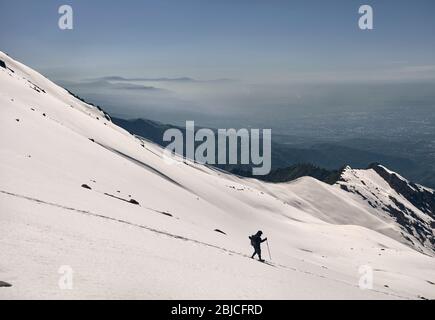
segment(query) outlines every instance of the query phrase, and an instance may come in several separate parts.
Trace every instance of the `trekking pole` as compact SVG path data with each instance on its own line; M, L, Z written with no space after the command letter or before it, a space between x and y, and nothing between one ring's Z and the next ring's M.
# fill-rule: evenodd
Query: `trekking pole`
M271 260L272 260L269 246L268 241L266 241L267 246L270 259Z

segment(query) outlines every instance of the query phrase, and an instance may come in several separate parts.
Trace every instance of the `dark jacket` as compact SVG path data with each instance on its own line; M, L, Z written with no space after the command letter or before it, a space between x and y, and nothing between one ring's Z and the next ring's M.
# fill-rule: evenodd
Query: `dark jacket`
M261 238L261 234L258 233L249 237L251 241L251 245L255 248L260 248L261 243L266 241L267 239L268 238L262 239Z

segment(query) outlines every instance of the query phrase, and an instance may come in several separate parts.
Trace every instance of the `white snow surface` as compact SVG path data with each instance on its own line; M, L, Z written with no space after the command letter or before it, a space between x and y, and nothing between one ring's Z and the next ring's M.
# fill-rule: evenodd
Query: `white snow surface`
M38 73L0 52L0 57L12 71L0 67L0 280L13 285L8 288L0 287L0 299L331 299L404 299L435 298L435 259L401 243L394 224L381 218L345 191L310 178L303 178L287 184L270 184L251 179L244 179L175 157L176 165L164 161L161 148L149 142L141 141L105 119L101 111L80 101ZM260 228L268 238L272 257L271 264L263 264L250 259L252 252L248 237ZM73 287L69 290L60 289L60 266L70 266L73 271ZM373 271L373 288L364 290L359 287L361 266L370 266ZM270 261L267 247L263 244L263 257ZM126 202L132 198L141 205ZM92 190L81 188L86 183Z

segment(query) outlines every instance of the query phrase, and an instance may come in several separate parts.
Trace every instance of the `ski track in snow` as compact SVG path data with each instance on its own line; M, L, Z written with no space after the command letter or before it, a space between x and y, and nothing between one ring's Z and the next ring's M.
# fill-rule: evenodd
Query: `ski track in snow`
M114 218L91 212L86 210L78 209L58 204L27 196L13 193L2 190L0 190L0 193L38 203L55 207L69 211L74 212L93 217L107 220L131 226L143 229L157 234L162 235L178 240L190 242L201 245L228 253L240 256L257 262L248 255L198 240L178 235L146 226L119 219ZM274 262L270 262L266 261L263 265L274 267L280 267L295 272L301 273L312 276L330 280L357 288L359 287L345 281L328 277L311 272L301 270ZM411 299L408 297L373 289L371 291L386 295L403 299ZM151 208L150 210L160 212Z

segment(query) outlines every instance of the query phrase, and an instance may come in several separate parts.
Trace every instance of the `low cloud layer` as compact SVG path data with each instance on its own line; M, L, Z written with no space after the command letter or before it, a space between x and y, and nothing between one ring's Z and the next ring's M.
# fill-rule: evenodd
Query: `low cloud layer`
M399 65L387 71L368 71L342 74L334 76L305 74L278 81L259 78L241 81L229 80L197 80L190 77L134 77L112 76L74 82L58 81L65 87L92 102L103 106L114 115L125 118L148 118L165 122L182 123L187 120L192 120L217 127L229 123L247 126L260 124L264 127L284 126L290 120L312 116L319 117L337 112L372 112L399 107L435 107L435 66L403 66Z

